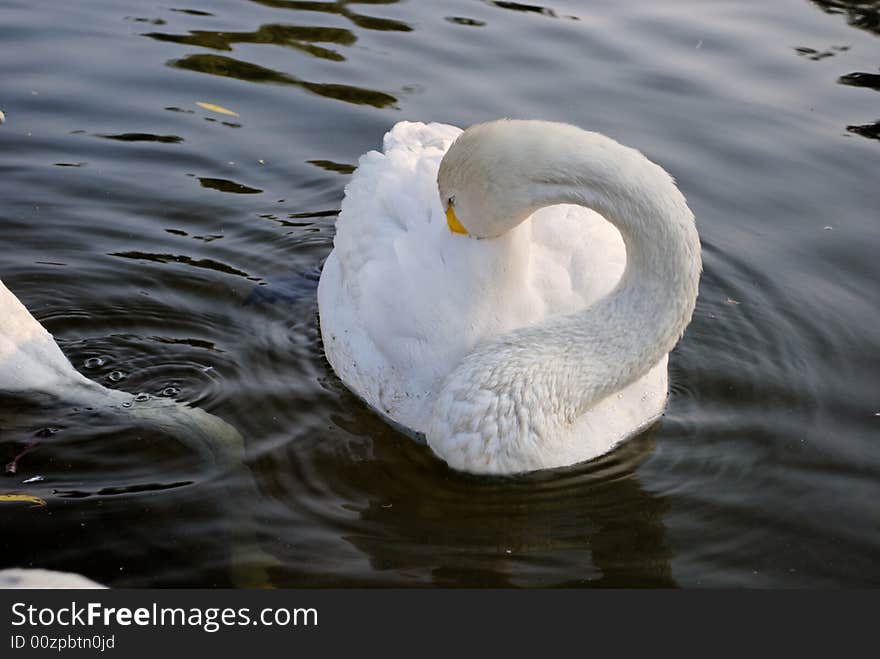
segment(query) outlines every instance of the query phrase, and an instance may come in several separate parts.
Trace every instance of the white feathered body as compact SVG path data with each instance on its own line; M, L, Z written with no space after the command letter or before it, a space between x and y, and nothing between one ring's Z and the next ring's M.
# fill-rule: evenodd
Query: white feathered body
M0 280L0 391L9 393L30 391L55 392L70 386L93 384L73 368L52 337L33 317Z
M383 152L365 153L346 190L336 228L334 247L324 266L318 290L321 329L327 359L343 382L378 412L415 433L427 434L438 396L451 373L478 346L520 328L584 309L614 290L626 266L626 252L620 233L597 213L578 205L558 205L541 209L528 220L498 238L479 240L450 233L436 185L441 158L462 130L448 125L400 122L384 138ZM666 355L647 374L596 404L584 414L557 427L554 435L534 444L525 468L543 468L571 464L596 457L657 419L664 409L667 390ZM494 441L441 456L453 466L471 471L505 472L525 470L521 457L513 468L506 462L505 427L498 427ZM511 396L542 396L542 382L534 382L527 392L511 392ZM552 382L547 387L565 388L568 382Z

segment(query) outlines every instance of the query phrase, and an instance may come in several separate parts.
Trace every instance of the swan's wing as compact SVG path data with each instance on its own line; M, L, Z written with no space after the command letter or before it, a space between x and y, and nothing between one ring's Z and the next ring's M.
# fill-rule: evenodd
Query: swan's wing
M446 150L461 130L449 125L400 122L384 138L384 152L373 151L363 155L347 188L335 229L334 249L324 265L318 291L322 335L327 358L343 382L372 406L409 428L420 429L416 418L424 412L435 381L446 371L438 359L450 346L443 341L432 341L431 327L441 327L449 310L443 298L435 295L437 280L449 275L444 262L449 238L436 187L437 168Z
M86 379L73 368L52 337L0 280L0 390L5 392L34 391L54 391L62 382L81 382Z
M358 167L346 188L340 214L337 220L334 246L344 270L363 274L367 263L385 265L405 257L399 250L399 240L410 233L428 239L434 212L440 207L436 186L436 173L443 155L460 130L450 125L401 122L385 135L383 152L371 151L360 157ZM347 285L356 286L355 277L346 277Z
M104 589L107 587L75 573L41 569L7 568L0 571L0 588L9 589Z

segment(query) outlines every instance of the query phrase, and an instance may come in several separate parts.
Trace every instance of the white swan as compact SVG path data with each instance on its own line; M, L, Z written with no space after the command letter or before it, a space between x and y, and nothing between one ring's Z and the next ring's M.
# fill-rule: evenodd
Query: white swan
M692 318L701 270L700 245L692 214L669 174L640 153L599 134L555 122L501 120L474 126L465 131L441 124L399 123L384 137L384 153L367 152L346 189L332 251L323 268L318 290L321 330L328 361L344 383L386 418L425 437L432 450L455 469L477 473L514 473L568 465L595 458L654 422L664 411L667 395L667 356Z

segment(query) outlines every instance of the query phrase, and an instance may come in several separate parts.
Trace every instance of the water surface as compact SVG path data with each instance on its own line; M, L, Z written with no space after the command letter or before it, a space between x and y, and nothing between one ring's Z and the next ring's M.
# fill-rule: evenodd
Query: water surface
M48 501L42 509L4 503L0 511L0 564L73 570L114 586L232 585L262 560L275 586L880 586L880 314L876 300L880 238L880 14L871 3L816 0L669 2L548 0L548 6L511 2L192 0L175 7L128 0L36 3L7 0L0 11L0 105L8 119L0 128L0 276L55 336L76 367L105 386L190 402L227 420L245 437L246 469L213 469L172 436L126 425L101 426L90 417L18 397L0 399L0 462L27 448L15 474L0 475L0 492L27 492ZM376 417L340 384L322 356L315 292L320 266L332 247L335 215L359 155L380 145L383 133L401 119L468 124L501 116L569 121L638 148L673 174L698 218L705 266L695 318L670 360L671 395L668 413L654 430L594 463L524 478L488 479L457 474ZM230 547L229 528L246 528L260 552Z

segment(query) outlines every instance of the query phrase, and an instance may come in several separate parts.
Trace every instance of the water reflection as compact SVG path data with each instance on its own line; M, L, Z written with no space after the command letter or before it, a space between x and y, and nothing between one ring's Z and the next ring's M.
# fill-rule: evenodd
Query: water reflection
M14 520L33 519L26 542L11 542L9 538L0 538L6 564L32 565L34 558L27 553L31 547L54 548L49 556L40 555L40 565L87 572L100 581L122 583L133 574L143 573L153 561L166 560L168 583L186 583L190 577L181 556L196 556L216 584L253 587L268 586L267 569L277 564L256 545L256 529L245 502L254 500L254 485L249 472L242 465L243 439L227 426L228 434L220 433L221 420L205 446L196 446L186 428L178 435L173 430L174 424L156 423L94 409L72 407L45 394L0 395L0 453L7 465L4 490L12 489L47 502L38 512L24 507L6 512ZM199 524L207 524L216 535L213 542L199 531ZM167 402L159 404L172 416L182 408ZM39 516L54 516L54 523L40 524ZM180 524L181 515L186 515L191 524ZM87 550L89 558L84 565L83 552Z
M320 12L341 15L359 27L370 30L407 32L412 31L412 27L402 22L391 19L373 17L356 13L349 9L350 5L360 4L381 5L395 4L400 0L342 0L335 2L316 2L296 0L251 0L251 1L268 7L298 11Z
M861 72L856 72L839 77L838 82L841 84L872 89L876 91L880 91L880 75Z
M869 89L875 91L880 91L880 75L871 73L859 72L855 72L840 77L837 81L841 84ZM880 121L863 125L847 125L848 132L872 139L880 139Z
M663 517L670 510L666 497L646 490L640 482L636 471L654 453L654 440L650 433L634 439L616 451L586 465L519 477L483 478L454 472L432 456L428 448L388 427L327 374L325 384L338 398L338 412L330 416L335 426L344 432L344 439L315 450L304 451L300 439L291 439L285 450L262 454L255 467L264 494L288 513L276 512L276 520L305 516L313 524L332 530L337 539L333 551L312 552L308 567L304 566L300 547L267 546L286 566L275 574L277 586L302 584L304 579L315 585L422 585L490 587L517 586L675 586ZM339 568L348 553L338 539L370 564L369 572ZM278 530L282 539L292 540L295 532ZM313 557L326 552L327 568ZM292 486L300 493L291 498Z
M283 219L274 214L268 213L261 214L260 217L272 220L282 226L297 227L310 227L314 225L315 221L302 221L305 220L319 220L322 218L328 218L337 216L341 211L337 209L332 210L314 211L291 213L286 216L290 219Z
M451 16L444 19L449 22L460 25L478 27L482 27L486 25L485 21L463 17L459 17Z
M153 142L177 144L183 142L183 138L175 135L157 135L146 133L124 133L120 134L99 134L95 136L107 139L128 142Z
M361 104L381 108L393 106L397 101L396 97L386 93L349 85L339 84L310 82L251 63L224 56L205 54L192 54L180 59L170 60L167 65L181 69L258 83L272 83L298 86L318 95L354 104Z
M265 305L288 305L300 302L315 295L320 274L320 270L314 269L310 271L289 273L270 277L256 284L242 304L245 307L252 305L256 306ZM301 222L300 226L308 225Z
M197 16L208 17L214 16L214 14L202 10L186 9L176 8L172 8L168 11L174 12Z
M864 2L857 0L810 0L811 3L827 13L845 15L848 25L880 35L880 3L874 2ZM872 73L854 72L843 76L837 80L840 84L870 89L876 91L880 91L880 75ZM861 125L847 125L846 130L850 133L871 139L880 139L880 120L875 122ZM810 59L820 59L823 54L818 53ZM841 51L849 49L845 47L836 47L835 49Z
M351 174L356 170L356 166L354 165L343 163L339 163L328 160L317 159L307 161L308 163L327 171L343 174Z
M252 32L191 31L188 35L180 35L154 32L142 35L161 41L197 46L230 52L236 43L261 44L270 44L290 47L307 53L315 57L335 61L344 61L345 57L337 51L317 46L313 43L332 43L349 46L356 42L356 37L350 30L338 28L303 26L279 24L267 24Z
M880 35L880 5L876 2L867 2L860 0L809 0L815 5L826 13L833 14L841 14L846 16L848 24Z
M240 276L240 277L251 278L247 273L224 263L211 259L197 259L184 255L165 254L151 253L139 251L130 251L126 252L121 252L111 253L110 256L118 257L137 260L143 260L158 263L174 263L183 264L197 268L202 268L226 274Z
M847 131L867 138L880 140L880 122L876 122L871 124L857 125L847 125Z
M819 61L826 58L834 56L838 54L849 50L849 46L832 46L831 48L823 51L819 51L815 49L807 47L799 47L795 48L796 53L813 61Z
M443 482L431 483L439 492L386 493L351 508L358 513L358 521L343 538L368 556L373 570L403 573L422 570L436 586L466 585L484 587L528 586L567 586L670 587L675 585L671 570L671 552L666 541L663 517L670 507L664 498L652 495L641 486L631 466L606 465L607 473L600 469L570 475L554 474L555 482L458 483L459 488L449 487L458 479L444 473ZM653 449L653 443L645 439L642 449Z
M203 177L198 177L199 182L203 187L229 193L240 194L258 194L264 192L261 189L255 188L233 181L219 178Z

